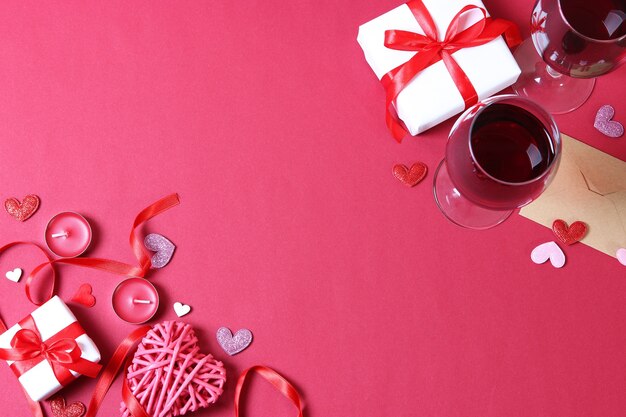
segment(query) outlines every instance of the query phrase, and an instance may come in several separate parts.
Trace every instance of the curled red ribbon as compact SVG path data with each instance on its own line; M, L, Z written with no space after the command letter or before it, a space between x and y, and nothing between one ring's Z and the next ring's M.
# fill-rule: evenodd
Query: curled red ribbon
M136 229L145 222L159 214L179 204L178 194L173 193L159 200L142 210L136 217L131 230L129 239L131 248L138 262L138 266L113 260L97 258L66 258L52 259L45 250L36 244L28 242L12 242L0 248L0 253L16 245L31 245L40 250L46 257L48 261L35 267L28 276L25 283L25 291L27 299L35 305L40 306L54 295L56 276L53 266L57 264L64 264L96 269L123 276L145 278L151 266L151 259L141 240L136 236ZM38 273L48 266L52 267L50 288L45 299L41 302L33 300L31 293L31 287Z
M297 390L284 377L274 370L266 366L256 365L258 366L253 366L243 371L238 380L235 389L235 395L234 404L236 417L240 416L239 407L241 393L246 381L246 379L250 373L255 373L261 376L269 382L282 394L289 399L295 405L298 410L298 414L297 417L303 417L303 401Z
M486 11L482 8L471 5L463 7L453 18L448 27L443 41L438 41L437 28L428 10L421 0L413 0L406 3L417 20L425 35L407 31L397 30L385 30L385 46L391 49L417 52L413 57L403 64L391 70L380 79L386 91L386 123L394 138L399 142L408 133L392 107L398 95L418 73L442 59L465 103L465 109L478 102L478 95L466 74L452 56L454 52L464 48L479 46L487 43L503 34L509 47L513 47L521 42L521 37L517 28L512 22L506 20L487 17ZM463 15L478 10L483 16L481 20L464 30L459 32L460 21Z

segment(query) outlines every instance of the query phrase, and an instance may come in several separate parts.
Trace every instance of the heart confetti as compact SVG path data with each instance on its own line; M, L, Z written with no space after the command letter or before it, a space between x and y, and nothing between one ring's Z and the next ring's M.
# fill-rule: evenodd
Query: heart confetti
M214 404L223 391L226 375L222 362L218 361L210 354L201 353L193 327L183 322L169 321L156 325L148 332L139 345L127 373L128 386L132 394L143 407L148 416L180 416ZM131 413L123 404L122 409L122 417L132 417Z
M71 299L71 301L75 302L89 308L94 306L96 304L96 300L92 293L92 288L90 284L86 283L81 285L80 285L77 291Z
M174 310L178 317L182 317L186 315L191 311L191 307L189 305L183 304L179 302L175 302L173 306Z
M552 241L541 244L532 250L531 255L531 259L534 263L539 264L543 264L549 259L552 265L556 268L561 268L565 263L566 258L563 252L560 248L554 241Z
M50 406L52 413L55 417L81 417L86 413L86 408L84 404L80 402L74 402L66 406L66 402L64 398L60 396L56 396L50 400Z
M412 187L416 185L423 180L426 175L428 170L427 165L421 162L415 162L409 170L405 165L401 164L397 164L394 166L392 171L394 176L400 181L406 185Z
M6 272L5 276L6 276L7 279L16 283L19 282L23 272L21 268L15 268L14 270Z
M568 227L567 223L560 219L558 219L553 222L552 227L553 232L560 241L565 244L570 245L579 241L584 237L587 232L587 226L585 222L579 221L575 221Z
M616 121L610 120L614 117L615 112L614 108L610 105L603 105L598 111L595 118L594 127L603 134L609 137L616 138L622 136L624 133L624 128L622 124Z
M252 341L252 332L249 330L244 328L237 331L233 337L231 330L225 327L218 328L218 330L216 335L218 342L225 352L232 356L242 351L248 347Z
M617 250L616 255L617 260L623 265L626 266L626 248L621 248Z
M22 222L26 220L32 216L37 210L40 204L40 200L38 196L32 194L26 196L21 202L14 198L8 198L5 202L5 208L7 212L17 220Z
M144 244L147 249L156 253L152 256L151 263L153 268L161 268L167 265L170 261L176 247L170 240L159 234L151 233L146 236L144 240Z

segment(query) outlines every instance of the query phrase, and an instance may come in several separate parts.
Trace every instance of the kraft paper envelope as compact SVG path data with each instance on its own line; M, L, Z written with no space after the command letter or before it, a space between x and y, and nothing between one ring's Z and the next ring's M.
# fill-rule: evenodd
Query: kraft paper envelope
M562 155L559 168L553 181L542 195L535 201L520 210L520 214L543 225L551 228L554 220L561 219L569 224L578 220L585 222L588 226L588 231L582 242L615 258L618 248L626 248L626 163L566 135L562 135Z

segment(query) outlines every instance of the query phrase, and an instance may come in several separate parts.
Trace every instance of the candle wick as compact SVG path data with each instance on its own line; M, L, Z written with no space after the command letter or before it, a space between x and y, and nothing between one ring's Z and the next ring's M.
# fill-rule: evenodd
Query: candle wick
M133 299L133 303L138 304L151 304L152 302L151 300L135 299Z
M63 231L63 232L52 234L51 237L55 238L64 237L62 238L67 238L69 234L68 233L67 231Z

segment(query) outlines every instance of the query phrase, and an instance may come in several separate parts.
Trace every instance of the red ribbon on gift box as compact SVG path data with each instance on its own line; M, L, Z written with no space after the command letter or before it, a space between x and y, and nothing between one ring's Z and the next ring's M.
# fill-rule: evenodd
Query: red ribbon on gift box
M515 24L507 20L488 17L485 9L472 5L465 6L455 15L448 27L443 41L438 41L437 28L428 10L421 0L412 0L407 4L423 31L425 35L403 30L385 30L385 46L391 49L417 52L412 58L405 63L391 70L380 79L386 91L386 124L394 137L399 143L408 132L392 107L400 93L418 73L442 59L461 95L467 108L477 103L478 95L466 74L451 55L461 49L483 45L503 35L509 47L513 47L521 43L521 37ZM460 21L463 15L473 11L479 11L483 16L481 20L464 30L459 32Z
M82 327L75 321L46 340L41 340L41 335L31 314L30 315L19 322L21 328L13 337L11 341L11 348L0 348L0 359L14 361L10 366L17 377L19 377L46 359L50 364L54 374L59 383L64 386L76 378L69 371L71 370L93 378L97 376L101 368L99 364L89 361L81 357L81 350L75 339L85 333Z

